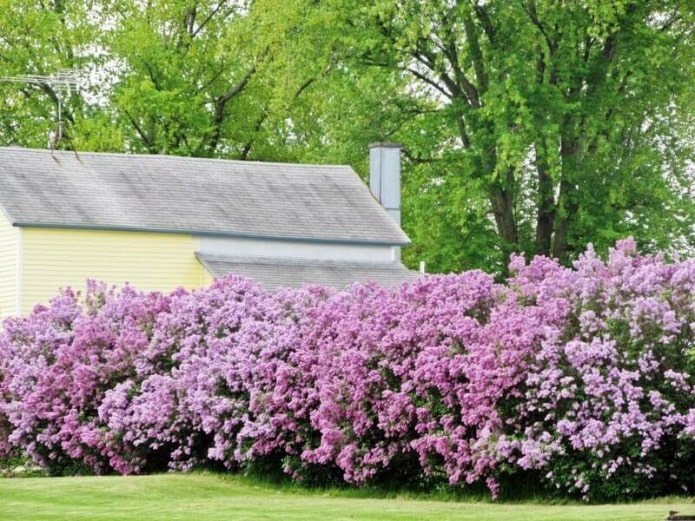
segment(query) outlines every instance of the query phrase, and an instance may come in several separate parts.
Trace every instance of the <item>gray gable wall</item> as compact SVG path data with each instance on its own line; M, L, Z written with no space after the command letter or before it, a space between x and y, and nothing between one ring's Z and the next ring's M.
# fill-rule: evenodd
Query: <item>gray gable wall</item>
M0 208L16 226L45 226L179 232L242 237L258 237L391 245L407 245L408 238L373 197L366 186L352 169L346 166L305 165L187 158L169 156L55 152L10 147L0 149Z

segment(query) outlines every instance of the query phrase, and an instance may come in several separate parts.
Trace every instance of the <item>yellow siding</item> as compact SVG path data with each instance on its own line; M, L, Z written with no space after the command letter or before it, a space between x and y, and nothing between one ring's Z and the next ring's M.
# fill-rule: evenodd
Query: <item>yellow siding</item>
M56 294L59 287L68 286L78 289L83 289L88 278L118 285L128 282L138 289L168 291L181 286L191 289L205 285L207 272L195 257L196 240L188 235L108 231L23 228L23 278L22 311L27 312L37 303L43 303Z
M209 286L212 282L214 280L212 275L205 269L203 267L202 278L201 287Z
M4 318L8 316L16 314L17 308L17 256L18 238L19 230L11 225L0 212L0 318Z

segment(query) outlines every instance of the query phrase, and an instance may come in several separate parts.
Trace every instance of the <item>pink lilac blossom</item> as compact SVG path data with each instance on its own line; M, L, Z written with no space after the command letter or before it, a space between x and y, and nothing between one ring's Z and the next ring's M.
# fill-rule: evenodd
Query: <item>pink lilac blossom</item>
M687 472L695 462L695 384L694 380L695 262L665 263L661 257L638 254L633 240L620 241L604 262L591 248L569 269L551 259L511 257L508 283L499 284L482 272L427 277L392 289L361 283L339 292L316 287L268 292L247 279L231 275L195 292L141 293L127 286L119 291L91 281L84 297L66 289L46 306L37 306L29 316L6 320L0 339L0 457L20 449L54 472L79 465L97 472L131 473L214 464L237 470L264 460L281 462L283 470L299 480L320 469L337 473L347 482L361 484L406 470L415 477L442 477L457 486L483 481L496 497L506 477L538 472L549 486L585 497L647 493L657 480L665 491L693 487Z

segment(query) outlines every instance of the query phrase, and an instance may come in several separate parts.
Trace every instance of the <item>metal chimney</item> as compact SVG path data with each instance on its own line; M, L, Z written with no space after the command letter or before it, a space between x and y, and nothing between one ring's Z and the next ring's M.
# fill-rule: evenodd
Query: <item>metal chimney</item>
M401 200L400 187L400 157L401 145L393 143L380 143L370 144L370 189L373 194L386 210L396 223L400 226L401 222L401 213L400 204Z

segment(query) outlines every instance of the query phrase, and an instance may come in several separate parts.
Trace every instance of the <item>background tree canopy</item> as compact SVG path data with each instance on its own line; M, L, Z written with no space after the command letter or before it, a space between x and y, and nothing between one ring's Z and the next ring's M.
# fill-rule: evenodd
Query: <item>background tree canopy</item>
M377 0L367 3L344 0L103 0L50 1L0 0L0 76L51 74L68 68L81 72L82 89L67 96L46 85L0 84L7 106L0 113L0 144L45 147L56 127L55 109L58 96L63 96L66 137L58 145L82 150L143 152L245 159L347 163L366 174L368 142L394 140L404 144L404 228L413 240L403 258L413 266L422 258L434 272L477 267L501 273L510 252L552 254L567 263L591 241L600 251L620 237L633 234L644 249L689 252L695 247L693 175L694 42L695 10L687 0L586 0L573 2L550 0Z

